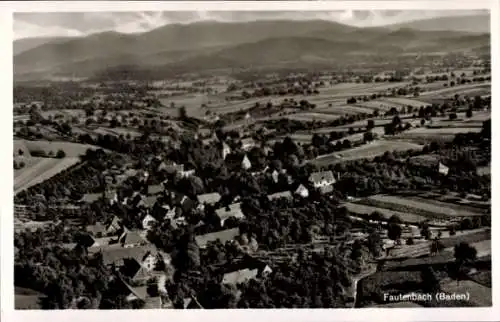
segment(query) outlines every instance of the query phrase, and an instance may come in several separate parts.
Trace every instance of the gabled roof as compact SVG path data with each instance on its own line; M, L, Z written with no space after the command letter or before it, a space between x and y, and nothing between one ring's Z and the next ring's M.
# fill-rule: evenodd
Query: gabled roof
M128 245L133 245L138 244L142 245L150 243L137 232L135 231L126 230L119 238L119 243L123 245L123 246Z
M151 276L145 267L142 266L137 260L132 258L133 259L125 259L124 261L124 265L120 270L120 271L123 275L128 277L135 281L143 280L147 279Z
M221 195L219 193L215 192L213 193L209 193L198 195L197 198L198 202L202 204L213 204L217 202L221 199Z
M220 240L223 244L227 242L228 241L234 240L240 233L239 228L232 228L234 229L229 229L225 230L197 236L195 238L196 244L200 247L205 247L209 242L213 242L217 240Z
M316 172L312 173L309 177L309 181L310 181L316 184L321 182L322 181L333 182L334 184L335 180L335 179L332 171L324 171L320 172Z
M112 220L107 226L106 228L108 232L115 230L116 230L120 229L121 225L120 223L120 219L116 216L114 216Z
M258 269L253 269L251 270L247 268L240 270L224 274L222 283L225 284L237 284L245 282L249 280L257 277L258 273Z
M162 184L159 184L155 185L149 185L148 188L148 193L152 195L155 195L159 193L163 192L164 189Z
M115 245L111 246L107 246L101 247L95 249L96 252L101 252L104 265L110 265L114 263L119 266L123 264L123 260L129 258L134 259L138 262L142 262L148 254L156 254L156 248L152 245L145 245L127 248L123 247L119 245Z
M89 194L84 194L81 200L82 201L88 203L92 203L98 200L102 197L102 193L87 193Z
M93 225L89 225L85 227L86 232L87 232L95 236L100 233L100 234L104 234L107 232L106 227L106 226L99 222L97 222L97 223Z
M216 215L223 221L229 218L234 217L240 219L245 217L241 209L241 203L234 203L226 207L220 208L216 210L215 211Z
M284 192L279 192L272 194L268 195L268 199L271 200L273 200L283 198L291 199L292 197L292 195L290 191L282 191Z

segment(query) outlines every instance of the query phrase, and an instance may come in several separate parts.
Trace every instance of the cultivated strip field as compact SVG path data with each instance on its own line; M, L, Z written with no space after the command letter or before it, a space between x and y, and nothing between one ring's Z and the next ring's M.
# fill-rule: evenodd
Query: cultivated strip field
M484 307L488 307L492 305L492 289L470 280L464 280L457 283L457 281L448 278L440 282L441 290L450 294L456 293L459 294L469 294L471 302L478 306Z
M24 144L29 151L42 150L47 153L51 151L55 154L59 149L63 150L68 157L77 157L86 153L89 148L93 149L97 149L99 148L89 145L69 142L59 141L38 141L18 140L14 140L15 144L20 141Z
M14 170L14 190L15 194L21 191L46 180L60 172L79 162L79 157L68 157L60 159L50 158L36 158L32 157L27 159L26 166L19 170Z
M448 141L453 140L456 134L461 133L467 133L472 132L477 133L481 132L481 127L457 127L435 128L428 128L422 127L420 128L415 128L396 135L396 138L406 140L410 140L418 142L423 141L421 142L438 141Z
M360 203L398 211L404 212L408 211L420 215L430 217L441 218L479 216L484 215L484 212L478 209L477 211L472 211L471 207L464 208L436 201L429 202L428 200L421 200L414 198L409 198L397 196L385 195L374 195L360 201Z
M375 157L383 154L387 151L401 151L413 149L418 150L422 149L422 145L399 141L379 140L354 148L321 156L311 161L318 165L325 165L338 162L355 160Z
M356 214L363 215L371 215L374 211L381 213L385 219L389 219L391 216L396 215L401 218L402 222L415 223L421 223L429 219L425 217L405 212L401 212L383 208L372 206L354 203L345 203L344 205L348 211Z

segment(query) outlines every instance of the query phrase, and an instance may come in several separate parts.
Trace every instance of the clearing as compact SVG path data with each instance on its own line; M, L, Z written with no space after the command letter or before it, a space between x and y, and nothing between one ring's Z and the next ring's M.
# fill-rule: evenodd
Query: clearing
M51 158L45 158L31 157L29 158L25 158L25 167L14 171L14 192L15 194L32 186L42 182L77 163L81 160L77 157L66 157L61 159Z

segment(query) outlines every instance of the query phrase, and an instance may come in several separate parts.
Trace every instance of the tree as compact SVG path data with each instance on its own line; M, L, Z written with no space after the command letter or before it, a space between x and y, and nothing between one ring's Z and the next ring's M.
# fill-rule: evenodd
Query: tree
M473 112L471 108L469 108L466 112L466 116L467 118L471 118L473 116Z
M187 118L187 112L185 107L183 105L181 108L180 106L178 113L179 111L179 117L182 121L183 120Z
M368 131L363 134L363 138L364 142L370 142L374 140L374 136L372 132L370 131Z
M375 123L374 120L371 119L367 121L367 130L373 129L375 127Z
M429 227L427 223L423 223L421 229L420 234L421 232L422 237L426 238L424 239L429 239L431 235L431 233Z
M394 223L390 223L388 226L388 237L392 240L397 241L401 238L402 230L401 226L398 224Z
M406 241L406 245L414 245L414 241L413 237L408 237Z
M470 264L474 262L477 256L477 251L475 248L464 242L462 242L455 246L454 249L455 265L456 269L457 285L459 284L459 281L464 272L463 270Z
M457 114L455 113L450 113L449 115L449 119L452 120L458 119L457 118Z
M65 152L61 149L60 148L57 152L56 157L58 158L62 158L66 157L66 156Z
M24 153L25 152L21 149L18 150L18 155L22 156Z
M424 292L433 293L439 291L440 287L439 280L438 280L434 271L431 266L425 266L421 273L422 284L422 288Z

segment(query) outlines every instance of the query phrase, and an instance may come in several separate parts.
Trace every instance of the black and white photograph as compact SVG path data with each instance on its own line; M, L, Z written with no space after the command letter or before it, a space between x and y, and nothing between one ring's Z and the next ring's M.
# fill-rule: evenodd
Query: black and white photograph
M13 291L14 310L350 309L429 308L492 308L492 294L491 65L490 10L379 9L298 11L285 8L281 11L249 10L21 12L13 12Z

